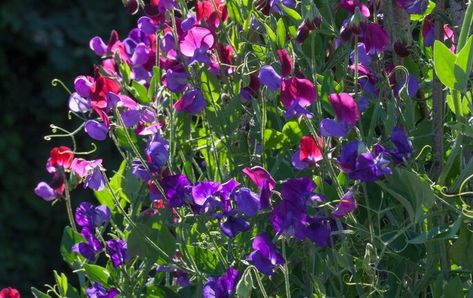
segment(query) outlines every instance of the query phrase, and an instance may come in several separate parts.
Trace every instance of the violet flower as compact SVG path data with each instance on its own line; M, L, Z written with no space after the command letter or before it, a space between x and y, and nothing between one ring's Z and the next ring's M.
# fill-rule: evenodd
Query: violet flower
M225 274L219 277L209 277L208 282L204 285L203 290L203 298L228 298L235 290L236 285L239 279L239 273L234 267L229 267L225 273Z
M98 141L102 141L106 139L108 134L108 127L102 122L101 122L94 120L88 120L85 125L84 128L85 132L93 139Z
M283 265L285 262L284 258L281 255L277 250L276 246L274 245L266 232L262 232L262 233L255 237L253 241L252 246L253 250L247 258L248 261L253 265L261 272L267 275L272 275L275 267L279 265Z
M250 228L250 224L245 218L241 217L236 217L232 215L226 217L225 221L222 219L220 222L220 227L222 232L227 236L232 239L238 234L241 232L245 232L246 231Z
M113 298L120 294L120 293L117 289L113 288L107 289L103 287L100 283L96 282L92 285L92 287L86 289L87 297L90 298Z
M129 261L131 258L128 253L127 244L126 242L120 239L115 238L106 242L106 250L110 257L112 261L114 267L118 267L123 264Z
M101 171L99 166L97 166L92 170L92 174L88 175L84 181L84 188L89 188L96 191L100 191L104 189L106 183L103 175Z
M162 137L158 134L154 134L148 141L145 151L146 161L149 168L152 173L155 173L160 171L162 167L166 165L169 157L169 144L167 140Z
M344 194L340 200L339 204L336 207L332 212L332 215L337 218L341 218L352 212L357 208L357 204L356 200L354 196L353 190L349 190L348 192Z
M101 252L103 249L103 247L99 240L94 236L93 231L87 227L83 227L81 231L81 235L85 238L86 242L82 242L72 245L72 251L80 254L84 257L90 261L94 261L96 257L97 253Z
M203 27L195 26L186 32L186 34L179 44L179 48L182 54L186 57L191 58L191 64L196 61L203 63L209 64L211 63L210 58L208 51L213 47L215 41L212 32L208 29Z
M176 174L178 175L167 176L162 179L161 184L163 188L166 195L166 199L170 207L180 207L184 205L191 197L191 183L185 175L181 174Z
M394 145L396 147L388 152L393 157L394 162L398 163L402 163L406 161L411 155L413 151L412 142L408 139L406 134L401 128L397 127L393 129L391 136L391 141Z
M55 191L50 185L45 182L42 181L38 183L34 190L35 194L42 198L42 199L46 201L50 201L54 200L57 196L56 192Z
M101 226L110 220L111 213L108 207L104 205L100 205L95 208L91 203L87 202L83 202L75 209L75 220L79 226L84 227L91 229Z
M202 93L199 89L195 89L186 92L174 105L175 109L180 112L186 112L192 115L196 115L204 109L206 105L206 101L205 101Z
M429 2L428 0L396 0L396 4L400 7L404 9L408 14L423 14L426 10L428 6Z
M249 189L244 187L240 189L236 195L235 201L236 201L237 206L238 210L242 212L249 217L252 217L256 215L261 208L260 196L253 192Z

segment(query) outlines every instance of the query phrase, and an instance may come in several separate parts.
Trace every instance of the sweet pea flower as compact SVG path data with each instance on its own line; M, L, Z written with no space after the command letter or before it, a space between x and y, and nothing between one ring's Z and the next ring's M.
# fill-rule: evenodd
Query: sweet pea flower
M57 171L57 169L61 168L65 169L69 169L71 165L74 158L74 155L72 151L69 147L63 146L59 146L61 147L55 147L51 150L50 154L50 158L48 160L47 165L47 169L49 173L53 173Z
M161 180L161 184L163 188L166 195L166 200L170 207L180 207L184 205L191 197L191 187L192 187L190 182L186 176L182 174L176 174L178 175L166 176Z
M413 151L412 143L407 137L407 136L401 128L397 127L393 129L391 136L391 142L394 144L395 148L389 151L389 152L393 159L396 163L402 163L406 161L411 155Z
M270 2L271 10L276 13L286 15L286 14L282 6L283 5L286 7L293 9L296 7L296 1L294 0L270 0Z
M236 285L239 279L239 273L234 267L229 267L225 273L225 274L220 277L209 277L208 282L204 285L203 290L203 298L229 298L230 296L235 290Z
M191 58L191 63L197 61L202 63L211 64L210 57L208 52L214 45L215 40L214 36L210 30L203 27L195 26L186 32L186 34L179 44L179 48L182 54L186 57Z
M79 226L91 229L98 227L103 225L110 220L111 214L110 210L106 205L101 205L94 207L91 203L87 202L82 202L77 208L75 212L75 218L76 222Z
M354 196L353 190L349 190L348 192L344 194L340 200L339 204L336 207L332 212L332 215L336 218L341 218L352 212L357 208L357 204L356 200Z
M126 242L120 239L114 238L114 239L107 241L106 242L106 250L110 257L112 261L114 267L118 267L129 261L131 258L128 253L127 244Z
M251 168L245 167L242 171L243 173L249 177L252 182L256 185L258 189L262 189L265 183L265 181L268 181L268 185L270 190L271 190L275 187L276 183L274 179L267 170L262 167L258 166L256 166Z
M86 289L87 297L90 298L113 298L120 294L120 293L117 289L113 288L107 289L103 287L100 283L96 282L92 285L92 287Z
M157 22L151 18L147 16L142 16L144 17L140 17L137 22L137 27L142 31L147 34L155 34L158 29Z
M283 265L285 262L284 258L281 255L277 250L276 246L274 245L266 232L262 232L262 233L255 237L252 243L253 252L251 252L247 259L250 263L254 265L259 271L267 275L272 275L275 267L279 265Z
M0 298L20 298L20 294L18 290L14 288L8 287L9 288L4 288L0 290Z
M333 107L335 111L337 119L336 121L327 118L321 121L320 125L321 135L324 136L329 136L342 137L346 136L346 134L349 128L358 122L361 116L356 103L353 97L347 93L333 93L329 96L329 100Z
M183 92L187 87L188 79L187 75L184 70L178 69L171 69L171 68L166 71L166 74L163 79L164 79L164 83L165 85L170 91L175 92Z
M195 89L186 92L174 105L175 109L180 112L186 112L192 115L196 115L204 109L206 105L206 102L201 91L199 89Z
M396 0L396 4L401 8L402 8L409 14L423 14L426 10L428 6L429 2L430 1L422 0Z
M152 173L159 172L162 168L162 167L166 165L169 157L169 144L167 140L162 137L158 134L154 134L148 141L145 151L146 161L149 168Z
M69 98L69 102L68 104L69 108L72 112L81 113L85 113L89 112L91 108L91 104L90 100L81 96L76 92L73 92Z
M424 40L424 46L429 47L433 45L435 40L434 33L434 18L432 14L429 15L424 18L424 23L422 29L422 33ZM451 44L450 50L454 53L455 53L456 47L456 41L453 30L446 24L445 23L443 27L444 39L443 37L444 42L447 41Z
M342 8L348 12L353 15L355 12L355 8L358 8L362 16L366 18L369 18L371 14L369 9L367 6L360 2L352 0L343 0L339 3L339 7Z
M222 219L220 222L220 227L222 232L228 237L233 239L238 233L247 231L250 227L250 223L244 218L242 217L238 217L230 215L231 216L227 216L225 220Z
M217 28L220 24L220 20L225 22L228 17L228 13L224 2L220 0L204 0L202 1L197 1L196 6L196 21L200 23L204 21L212 28Z
M389 37L385 30L379 24L366 22L360 24L360 41L364 43L366 48L366 52L370 54L380 53L386 50L388 46L389 42Z
M93 231L86 227L82 227L81 234L87 242L82 242L72 245L72 251L80 254L84 257L90 261L94 261L96 257L97 253L101 252L103 249L103 247L99 240L94 236Z
M261 205L260 196L253 192L249 189L245 187L242 187L238 192L235 199L237 206L238 210L239 210L249 217L252 217L256 215L261 208Z
M43 200L47 201L51 201L57 198L57 194L53 188L48 184L47 183L43 181L38 183L34 190L35 194L42 198Z

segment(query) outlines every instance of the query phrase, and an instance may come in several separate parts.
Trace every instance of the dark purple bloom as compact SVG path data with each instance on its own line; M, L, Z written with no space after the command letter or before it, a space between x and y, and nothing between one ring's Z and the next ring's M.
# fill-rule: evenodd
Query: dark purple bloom
M108 130L107 126L103 123L95 120L88 120L85 125L84 129L87 134L93 139L95 140L102 141L106 139L107 138Z
M144 17L140 17L137 22L137 27L142 31L147 34L153 34L157 31L158 27L155 23L156 22L152 19L146 16L142 16Z
M218 190L221 188L221 184L218 183L213 181L205 181L199 183L192 188L192 195L194 203L200 206L204 206L210 200L214 200L214 197L218 194Z
M354 211L357 207L356 198L355 200L354 194L352 190L349 190L348 192L344 194L339 203L336 207L332 212L332 215L337 218L341 218Z
M186 19L184 19L181 23L181 28L183 32L186 32L190 30L194 25L196 21L196 19L195 14L194 14L191 12L189 12Z
M236 196L236 200L237 208L246 215L250 217L252 217L256 215L261 208L261 206L260 197L249 189L247 188L241 188L238 192Z
M360 25L361 31L360 40L365 44L366 48L366 52L370 54L376 53L380 53L386 50L389 43L389 39L388 35L384 29L380 25L373 23L363 23Z
M89 188L94 190L97 191L103 190L105 187L105 180L102 174L99 166L96 166L92 171L92 173L88 175L86 179L84 181L84 188Z
M407 94L411 97L415 97L419 88L418 80L417 79L415 75L409 74L407 79ZM403 76L398 84L397 83L394 89L394 93L396 96L400 93L399 92L404 85L406 85L406 81L405 76Z
M150 52L149 48L143 43L138 43L140 44L137 44L131 57L130 60L133 66L138 66L143 65L147 63L149 58Z
M126 242L120 239L115 238L106 242L106 250L110 257L112 261L114 267L117 267L125 263L131 259L131 258L128 253L127 244Z
M348 129L348 127L345 123L334 120L329 118L326 118L321 121L320 126L320 135L322 136L341 137L345 137L347 133Z
M428 0L396 0L397 5L402 8L409 14L423 14L426 10L428 6L429 2Z
M349 174L353 171L354 171L356 164L356 160L358 155L359 147L363 144L359 141L355 140L343 146L340 156L338 158L342 171Z
M401 163L411 156L413 149L411 141L407 137L404 131L400 127L395 127L391 135L391 142L394 144L395 148L389 152L393 158L396 163Z
M179 207L183 206L190 197L191 193L191 183L185 175L181 174L169 176L162 178L161 184L165 192L167 201L170 207Z
M227 269L224 275L220 277L209 277L208 282L204 285L203 292L203 298L228 298L234 291L239 278L239 272L235 268L231 267Z
M324 197L321 195L315 193L316 185L311 177L302 177L300 178L296 178L288 179L282 186L281 191L281 195L282 199L288 201L293 202L294 205L304 207L308 203L312 203L316 201L320 202L324 201Z
M78 94L82 97L86 98L89 97L92 88L94 84L94 79L90 77L82 76L78 76L74 81L74 88L77 93Z
M278 235L285 235L289 237L293 236L299 240L303 240L306 235L305 222L307 215L305 206L300 206L301 202L297 201L293 202L293 201L283 199L273 210L270 215L270 220L274 230L275 230Z
M262 232L260 235L256 236L253 241L252 246L253 250L247 258L248 261L252 264L261 272L267 275L272 275L274 267L285 263L285 260L277 250L276 246L274 245L266 232Z
M54 200L57 196L56 192L54 190L50 185L45 182L39 182L35 189L34 190L35 194L42 198L42 199L46 201L50 201Z
M317 246L321 247L325 247L330 245L330 239L331 229L332 229L330 220L324 217L320 217L316 216L317 217L308 218L307 222L306 233L306 237L313 241Z
M104 205L100 205L95 208L91 203L87 202L82 202L77 208L75 212L75 219L78 225L82 227L86 227L92 229L100 226L104 224L109 220L111 215L110 211L108 207Z
M358 7L362 16L366 18L369 18L370 16L370 11L368 7L362 3L357 1L351 0L342 0L339 4L339 6L347 11L351 14L354 14L355 12L355 8Z
M160 44L162 51L167 52L174 48L175 46L175 40L173 34L170 32L166 32L168 33L165 33L162 39Z
M391 174L391 169L388 167L389 161L383 158L383 155L381 154L375 157L371 152L364 152L357 156L355 170L349 174L350 179L359 180L365 182L373 182L385 176Z
M94 236L93 231L87 227L83 227L81 231L81 235L85 238L86 242L82 242L72 245L72 251L80 254L84 257L90 261L94 261L96 257L96 254L102 251L103 247L99 240Z
M225 221L221 221L220 223L220 227L223 233L229 237L234 238L238 233L247 231L250 227L250 226L249 222L242 217L228 216Z
M296 3L295 0L270 0L270 2L271 10L276 13L285 15L286 14L282 7L282 5L292 9L296 7Z
M105 289L100 283L96 282L95 282L91 288L87 288L86 291L88 298L113 298L120 294L120 292L116 289L115 288Z
M206 101L205 101L201 91L199 89L195 89L185 93L174 105L174 107L177 111L190 113L192 115L198 114L200 112L204 109L206 105Z
M305 115L308 119L312 119L313 118L313 114L309 112L306 108L300 105L299 102L296 101L287 109L283 116L287 120L289 120L295 117L298 118Z
M291 74L292 70L292 60L289 53L286 49L278 49L277 51L277 55L281 64L282 70L282 77L287 77Z
M258 78L262 84L273 90L277 90L280 89L282 81L280 75L276 72L272 66L263 66L260 70L258 76Z
M181 92L185 90L187 86L187 75L184 71L180 71L171 69L168 69L165 78L166 86L170 91L175 92Z
M152 172L156 172L160 171L163 166L166 165L169 157L169 144L167 140L162 137L158 134L154 134L148 141L146 149L145 148L146 161L149 167Z
M293 156L292 155L291 163L296 169L301 170L302 170L310 166L308 162L301 161L300 156L300 149L296 150Z

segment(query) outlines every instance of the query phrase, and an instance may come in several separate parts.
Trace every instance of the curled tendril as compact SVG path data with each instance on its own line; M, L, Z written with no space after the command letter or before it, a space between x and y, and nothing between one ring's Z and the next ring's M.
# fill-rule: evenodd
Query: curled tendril
M93 148L91 150L83 152L74 152L73 151L74 155L88 155L93 153L97 151L97 147L96 144L92 142L91 145Z
M415 158L416 161L420 158L425 150L427 150L427 148L431 148L429 149L432 150L432 146L428 145L425 145L425 147L424 145L418 154Z
M73 151L75 152L77 148L76 144L75 135L85 126L85 122L78 127L78 128L71 132L67 130L53 124L50 125L50 126L52 130L53 134L44 136L45 140L49 141L53 138L70 137L72 141L73 145ZM58 130L62 132L64 133L62 134L55 134Z
M59 79L56 78L51 81L51 85L54 87L57 87L58 85L58 84L62 86L69 94L70 96L72 93L68 87L67 89L67 86Z

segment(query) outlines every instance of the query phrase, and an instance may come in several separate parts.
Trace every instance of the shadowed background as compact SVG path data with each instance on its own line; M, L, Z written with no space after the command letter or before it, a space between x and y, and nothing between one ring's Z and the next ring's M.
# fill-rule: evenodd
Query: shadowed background
M67 222L65 207L63 203L52 206L34 195L33 190L39 180L49 181L50 177L44 166L52 147L60 145L72 145L68 139L57 139L47 142L42 137L52 132L48 126L53 123L72 131L77 123L67 119L67 107L68 93L61 87L51 87L52 78L60 78L71 90L73 79L80 74L93 74L93 64L99 60L88 48L88 41L95 35L100 35L106 41L112 29L117 29L121 38L132 28L135 19L128 15L119 1L97 1L93 0L69 1L50 0L44 1L20 0L16 1L3 1L0 5L0 99L1 107L0 134L0 288L9 286L18 288L24 297L30 297L29 288L33 286L42 289L44 283L53 283L53 269L64 272L70 272L61 257L59 250L62 231ZM85 199L91 199L91 192L78 191L72 194L73 206ZM78 151L87 151L91 149L91 140L80 134ZM111 146L100 144L101 152L94 153L93 158L111 151ZM113 169L114 161L105 159L105 166ZM70 275L72 283L76 283L75 276Z

